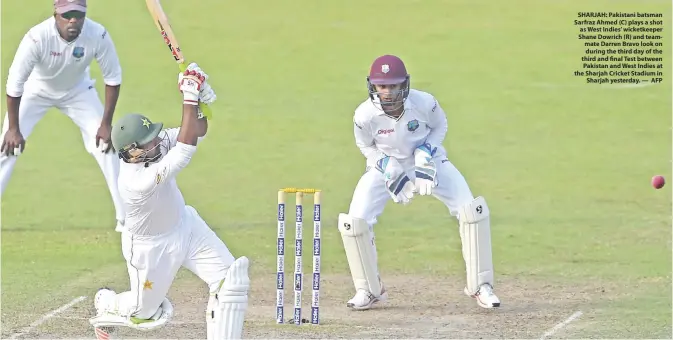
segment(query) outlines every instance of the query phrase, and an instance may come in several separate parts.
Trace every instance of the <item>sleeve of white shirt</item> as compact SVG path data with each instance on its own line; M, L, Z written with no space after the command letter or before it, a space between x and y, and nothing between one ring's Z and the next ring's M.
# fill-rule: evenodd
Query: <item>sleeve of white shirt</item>
M6 87L6 94L12 97L22 97L24 90L24 86L35 66L40 61L41 51L39 38L34 32L29 31L23 38L20 43L8 72L8 75Z
M166 138L168 144L167 147L169 150L177 145L177 138L179 134L180 129L178 128L168 128L163 130L165 134L165 140Z
M377 148L375 144L374 137L371 132L370 126L369 122L364 121L360 121L356 114L353 119L354 127L354 133L356 145L367 160L367 164L373 164L382 158L387 156Z
M193 155L196 151L196 146L186 144L177 142L175 147L171 148L163 158L158 162L150 165L145 171L141 181L139 190L143 192L150 192L170 178L174 177L189 164Z
M178 134L179 136L180 128L178 127L176 128L168 128L164 130L165 133L168 140L168 147L169 149L175 146L177 142ZM197 137L197 146L203 139L207 136Z
M436 99L433 97L432 105L429 109L429 116L428 125L431 130L426 140L426 142L430 143L433 147L441 146L446 136L448 129L448 124L445 112L443 110Z
M114 43L108 31L104 30L100 37L101 39L98 46L98 49L95 56L98 64L99 64L104 81L105 84L111 86L116 86L121 84L122 80L122 72L120 63Z

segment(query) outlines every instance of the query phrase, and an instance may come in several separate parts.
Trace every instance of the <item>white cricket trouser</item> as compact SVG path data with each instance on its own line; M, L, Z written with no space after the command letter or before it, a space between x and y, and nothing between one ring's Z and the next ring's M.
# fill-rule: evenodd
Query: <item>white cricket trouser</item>
M373 226L377 223L377 217L383 213L385 205L391 198L386 188L383 174L373 167L369 167L356 186L350 206L349 211L350 216L363 219L369 224L375 255L376 251L375 235ZM474 198L470 189L464 177L459 171L443 154L434 158L437 169L437 186L433 188L432 195L444 203L452 216L457 218L460 207L471 202ZM415 174L414 167L410 166L406 171L411 181L415 181ZM416 192L410 204L418 197Z
M25 152L32 152L28 139L34 128L50 108L55 107L68 116L79 128L81 132L85 148L96 160L103 173L113 200L117 220L123 221L125 217L124 207L118 192L117 180L119 173L119 157L114 153L103 154L96 146L96 135L101 123L104 112L103 106L98 96L96 88L92 86L88 89L85 88L73 95L68 96L61 100L48 99L40 96L32 91L26 91L21 99L19 110L19 128L26 142ZM17 160L16 156L6 156L3 152L0 156L0 195L4 194ZM0 143L9 127L7 112L4 119Z
M372 167L361 177L355 189L349 210L349 215L353 217L364 219L371 226L377 223L377 218L384 210L386 204L391 197L386 188L382 173ZM462 206L471 202L474 198L470 189L464 177L459 171L444 155L434 157L437 169L437 186L432 190L432 195L444 203L449 210L450 214L456 217L458 216L458 209ZM410 166L406 172L412 182L415 181L415 174L414 167ZM417 198L418 193L415 193L411 203Z
M130 315L143 319L147 319L154 315L166 296L179 269L183 266L192 272L210 286L211 294L219 289L219 284L225 277L228 269L235 260L228 248L224 243L210 228L193 207L186 205L182 222L178 229L170 233L156 236L141 236L132 234L126 230L122 232L122 251L127 262L127 266L130 279L130 290L116 295L118 309L122 315Z

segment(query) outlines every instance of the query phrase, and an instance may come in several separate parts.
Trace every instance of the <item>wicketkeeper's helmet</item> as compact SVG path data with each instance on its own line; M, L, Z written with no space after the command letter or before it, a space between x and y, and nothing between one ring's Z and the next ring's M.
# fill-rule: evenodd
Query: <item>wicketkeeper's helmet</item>
M380 99L377 91L375 85L391 85L402 84L400 89L394 96L392 100L384 101L382 99L380 104L386 104L393 109L403 106L409 94L410 88L410 76L407 72L404 62L399 57L392 55L384 55L379 57L372 63L369 74L366 80L370 98L374 101L376 99Z

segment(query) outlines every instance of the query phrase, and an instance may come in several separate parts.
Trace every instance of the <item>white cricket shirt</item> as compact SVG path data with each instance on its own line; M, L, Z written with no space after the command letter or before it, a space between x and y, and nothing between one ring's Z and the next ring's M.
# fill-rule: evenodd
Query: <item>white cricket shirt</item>
M387 116L381 108L369 98L357 107L353 118L354 124L354 132L356 144L367 160L367 166L374 166L379 159L389 156L396 158L404 168L414 165L414 149L426 142L437 148L437 155L445 155L445 150L442 144L448 130L446 115L436 99L429 93L417 90L411 89L404 106L404 113L397 119Z
M94 83L90 76L90 64L95 59L100 66L105 84L112 86L120 85L122 80L122 71L115 47L109 33L102 25L86 17L79 37L70 43L61 38L57 30L54 16L50 18L31 28L24 36L17 50L13 61L9 69L6 87L6 91L9 96L16 97L22 96L25 90L32 93L38 93L45 97L56 99L62 98L74 91L85 90Z
M126 209L125 227L133 234L140 235L157 235L176 230L180 226L185 205L185 201L176 181L176 175L187 166L196 150L196 146L177 142L179 128L170 128L162 131L159 135L162 139L162 150L163 156L158 162L145 164L146 163L128 163L121 161L118 182L119 192Z

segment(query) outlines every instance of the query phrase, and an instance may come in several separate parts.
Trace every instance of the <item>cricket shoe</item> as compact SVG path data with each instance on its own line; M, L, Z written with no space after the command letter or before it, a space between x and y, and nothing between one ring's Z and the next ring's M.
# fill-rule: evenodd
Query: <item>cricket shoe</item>
M492 308L500 306L500 301L493 291L492 285L488 284L482 284L478 290L475 294L470 294L467 289L467 286L464 290L464 293L468 296L472 297L476 300L478 305L484 308Z
M382 290L380 296L376 297L371 293L363 289L358 289L354 297L347 302L347 307L356 310L366 310L371 308L375 303L379 302L383 302L387 300L387 293L384 287Z
M108 309L111 304L114 300L116 293L112 290L106 287L104 287L99 289L95 295L94 300L94 306L96 310L97 314L102 314L100 313Z

